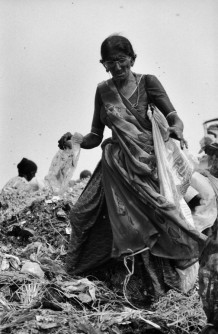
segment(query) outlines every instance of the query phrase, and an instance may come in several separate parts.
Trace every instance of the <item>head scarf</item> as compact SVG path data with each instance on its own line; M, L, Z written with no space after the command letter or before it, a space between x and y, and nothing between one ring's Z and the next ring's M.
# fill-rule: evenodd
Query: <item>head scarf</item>
M23 158L18 164L17 166L19 174L21 174L25 175L33 171L37 171L37 166L33 161L26 159L28 158Z

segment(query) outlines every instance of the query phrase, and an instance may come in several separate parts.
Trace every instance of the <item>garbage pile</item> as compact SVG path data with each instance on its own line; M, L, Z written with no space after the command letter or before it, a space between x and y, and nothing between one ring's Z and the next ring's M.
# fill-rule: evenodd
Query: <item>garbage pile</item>
M206 320L196 287L186 295L171 290L148 309L135 307L114 290L109 289L106 283L98 280L94 277L70 277L65 270L65 257L70 236L70 211L87 183L87 180L82 180L69 189L61 196L55 196L47 190L27 195L1 197L0 224L0 334L33 334L44 333L59 334L85 333L90 334L165 333L178 334L189 333L198 334L205 324Z

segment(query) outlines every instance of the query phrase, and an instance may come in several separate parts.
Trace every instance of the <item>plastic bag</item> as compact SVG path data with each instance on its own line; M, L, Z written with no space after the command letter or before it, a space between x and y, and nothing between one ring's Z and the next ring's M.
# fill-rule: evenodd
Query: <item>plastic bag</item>
M168 138L168 125L167 121L162 113L156 108L155 108L154 112L148 111L148 115L151 121L152 125L152 129L155 153L157 160L157 164L160 187L160 193L170 202L176 205L180 205L180 200L185 194L191 182L191 178L193 173L193 167L187 157L182 150L178 147L176 143L172 138Z
M148 115L152 123L153 138L158 170L160 186L160 193L171 203L177 206L182 214L186 222L190 229L194 229L195 227L191 212L183 197L187 190L190 184L193 171L193 167L186 156L178 147L171 137L166 143L167 133L168 124L162 113L157 108L152 114L149 110ZM199 264L197 262L184 270L176 269L180 277L180 289L185 293L192 289L196 281L198 273Z
M26 273L30 274L39 278L44 278L44 273L39 264L35 262L27 261L23 264L23 265L21 269L21 273Z
M192 289L197 281L199 268L199 262L194 263L194 264L187 268L182 270L177 268L176 269L180 277L181 282L180 284L180 288L182 292L186 293Z
M72 148L67 148L64 150L59 150L54 157L51 163L48 174L45 178L45 181L48 187L52 190L54 194L61 194L65 192L72 177L76 168L80 153L80 145L74 142L73 138L72 136L71 144Z

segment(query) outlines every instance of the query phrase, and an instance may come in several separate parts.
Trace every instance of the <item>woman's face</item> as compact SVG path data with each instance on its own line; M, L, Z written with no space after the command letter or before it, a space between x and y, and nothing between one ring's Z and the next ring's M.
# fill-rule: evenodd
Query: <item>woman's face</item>
M130 56L128 56L123 52L122 52L115 50L111 50L105 62L103 63L107 70L111 73L112 77L116 80L123 80L127 79L131 70L132 60Z

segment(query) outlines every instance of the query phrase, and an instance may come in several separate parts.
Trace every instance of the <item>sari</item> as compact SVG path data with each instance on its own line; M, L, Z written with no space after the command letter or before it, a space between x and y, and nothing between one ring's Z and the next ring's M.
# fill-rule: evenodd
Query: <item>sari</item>
M125 102L111 79L98 85L104 107L101 116L105 123L112 131L112 138L106 140L102 145L102 158L86 187L71 212L72 233L67 256L67 269L70 274L80 274L97 268L112 258L119 259L126 255L130 255L147 248L140 256L141 266L145 267L153 284L153 293L160 293L164 291L163 282L170 286L179 287L179 278L174 267L184 269L196 262L205 243L206 237L189 224L178 207L161 194L153 140L151 123L148 117L139 117L133 114L132 106ZM177 148L177 155L175 160L181 180L181 188L185 192L190 183L192 171L182 159Z

